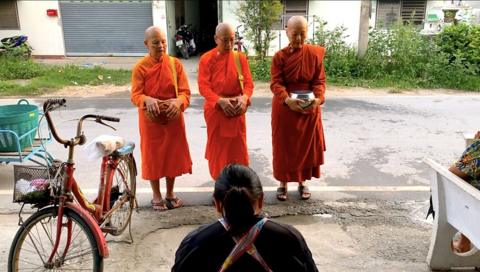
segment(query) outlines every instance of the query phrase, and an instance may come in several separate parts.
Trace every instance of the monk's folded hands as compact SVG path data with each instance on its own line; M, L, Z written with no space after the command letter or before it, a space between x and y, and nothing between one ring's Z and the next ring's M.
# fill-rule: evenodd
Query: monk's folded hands
M232 103L234 99L233 100L230 98L219 98L217 102L217 103L222 109L227 117L232 117L238 114L237 113L235 106Z
M287 97L285 100L285 104L293 111L300 112L300 113L304 112L303 108L299 105L304 102L303 101L299 99Z
M146 96L144 100L144 103L146 110L153 114L157 115L161 113L160 112L159 100L148 96Z
M308 106L304 108L303 109L304 112L308 112L309 113L314 111L319 105L323 104L323 101L319 98L315 98L312 103Z
M180 99L176 98L172 99L170 99L164 102L167 103L168 103L168 107L166 108L165 112L168 118L172 119L176 119L180 114L181 112L181 108L182 102Z
M240 96L236 97L236 103L235 108L237 116L238 115L244 114L246 112L248 104L248 96L246 95L238 95Z

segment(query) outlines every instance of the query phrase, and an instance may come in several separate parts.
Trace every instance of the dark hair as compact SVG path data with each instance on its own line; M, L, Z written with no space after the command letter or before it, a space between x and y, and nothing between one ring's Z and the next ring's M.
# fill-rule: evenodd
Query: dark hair
M232 164L225 167L222 171L215 184L214 195L215 201L222 203L222 210L223 216L229 224L231 234L236 236L245 233L256 221L255 211L253 205L255 201L259 199L263 193L262 186L259 177L251 168L242 165Z

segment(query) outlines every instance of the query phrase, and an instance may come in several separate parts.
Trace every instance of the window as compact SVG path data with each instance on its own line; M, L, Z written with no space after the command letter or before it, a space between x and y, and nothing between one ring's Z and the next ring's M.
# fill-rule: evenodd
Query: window
M19 25L17 9L17 4L15 0L9 0L5 1L0 1L0 29L19 29Z
M425 17L426 5L426 0L378 0L377 3L377 12L376 27L389 28L400 20L405 23L405 22L412 21L416 25L422 25Z
M308 14L308 0L282 0L283 10L283 12L281 18L279 22L272 27L275 29L283 29L285 28L290 17L294 16L295 15L307 16Z

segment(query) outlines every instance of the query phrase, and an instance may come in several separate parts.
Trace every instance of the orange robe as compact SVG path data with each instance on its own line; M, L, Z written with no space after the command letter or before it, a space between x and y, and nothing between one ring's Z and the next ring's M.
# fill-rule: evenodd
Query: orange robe
M153 58L147 55L136 64L132 71L132 84L131 99L132 103L138 107L140 138L140 143L142 163L142 178L146 180L154 180L166 177L175 177L192 171L192 163L189 151L185 130L183 111L188 107L190 98L190 90L187 77L179 60L175 59L175 65L177 73L178 95L183 102L182 111L179 118L171 121L164 125L150 120L146 116L144 112L144 102L145 96L166 100L176 96L172 72L170 66L170 61L168 55L164 55L157 61Z
M273 58L271 68L271 83L270 88L274 95L272 101L272 118L273 174L276 179L282 182L299 182L320 177L320 167L324 162L325 143L321 115L321 109L319 105L311 114L304 114L290 110L284 102L291 91L300 90L310 90L314 92L316 98L320 98L323 104L325 96L326 79L323 62L326 48L310 45L305 45L300 49L292 52L290 47L285 48L276 53Z
M207 143L205 156L209 163L209 168L211 176L215 180L225 166L231 163L236 163L244 165L249 165L246 136L246 127L245 114L234 117L227 117L222 110L216 103L220 97L232 97L237 96L243 93L250 98L253 92L253 83L250 70L246 56L242 54L239 55L244 79L244 87L243 92L240 86L237 70L235 63L233 52L226 54L219 54L216 48L204 54L200 59L199 68L198 82L200 94L205 97L204 108L204 115L207 127Z

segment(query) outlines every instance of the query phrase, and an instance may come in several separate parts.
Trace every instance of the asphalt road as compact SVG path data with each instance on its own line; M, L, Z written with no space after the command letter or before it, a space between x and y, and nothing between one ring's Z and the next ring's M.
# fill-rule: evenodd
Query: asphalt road
M478 120L473 116L479 116L480 112L478 105L480 97L475 95L407 96L392 96L329 98L323 108L323 119L327 148L325 165L321 169L323 177L308 182L320 192L314 195L336 199L348 197L371 197L387 199L426 199L429 173L428 168L422 161L424 157L432 157L444 165L448 165L460 155L464 147L463 133L478 130ZM121 95L103 98L69 98L67 107L55 113L54 117L60 133L66 137L73 135L76 124L75 119L87 113L93 113L121 117L121 122L115 125L117 132L94 123L87 123L84 128L88 140L102 134L118 135L139 144L137 112L127 97ZM266 97L253 98L253 103L247 114L247 125L249 153L252 167L260 176L264 186L273 187L277 184L272 175L272 159L270 113L270 98ZM211 189L212 181L208 172L208 165L204 157L206 141L206 131L202 107L203 101L201 97L194 96L185 114L186 129L193 163L193 174L179 177L176 186L179 191L191 191L203 186L203 191ZM76 178L87 192L93 192L97 187L99 167L99 161L91 161L86 158L83 147L79 147L76 153L77 165ZM12 187L10 166L0 166L0 189L4 192ZM48 150L57 158L66 159L67 154L65 149L57 143L49 143ZM148 196L148 184L139 178L138 188ZM193 197L191 203L205 203L209 201L209 197ZM9 202L10 197L4 194L0 197L3 208ZM392 189L401 186L406 193L392 193ZM139 167L141 163L138 147L135 153ZM33 103L41 103L44 99L34 99ZM335 187L331 193L325 186ZM2 104L11 103L11 100L3 100ZM375 186L375 193L370 189Z

